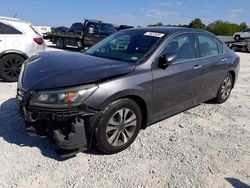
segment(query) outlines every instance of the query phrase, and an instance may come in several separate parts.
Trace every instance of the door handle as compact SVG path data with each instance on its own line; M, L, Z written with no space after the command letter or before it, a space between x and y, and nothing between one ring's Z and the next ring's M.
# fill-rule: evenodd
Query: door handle
M0 41L1 42L2 42L1 38Z
M195 65L193 68L194 70L199 69L203 68L202 67L202 65Z
M227 60L227 58L225 58L220 61L222 62L226 62Z

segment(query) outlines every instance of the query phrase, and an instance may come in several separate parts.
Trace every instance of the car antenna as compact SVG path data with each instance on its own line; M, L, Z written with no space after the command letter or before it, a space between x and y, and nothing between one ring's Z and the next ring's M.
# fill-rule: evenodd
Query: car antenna
M13 18L16 18L18 14L16 13Z

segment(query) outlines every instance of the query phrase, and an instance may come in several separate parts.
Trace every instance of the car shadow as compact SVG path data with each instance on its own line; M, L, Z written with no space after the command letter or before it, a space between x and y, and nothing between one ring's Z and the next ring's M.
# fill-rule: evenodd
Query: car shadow
M36 137L32 137L27 135L25 126L24 121L22 117L19 113L19 108L16 103L16 100L13 98L8 100L1 104L0 109L0 137L2 137L8 143L17 145L21 147L35 147L39 148L43 156L44 156L60 161L66 160L66 159L59 157L56 153L55 151L56 147L45 138Z
M235 188L250 188L250 185L248 185L235 178L224 178Z

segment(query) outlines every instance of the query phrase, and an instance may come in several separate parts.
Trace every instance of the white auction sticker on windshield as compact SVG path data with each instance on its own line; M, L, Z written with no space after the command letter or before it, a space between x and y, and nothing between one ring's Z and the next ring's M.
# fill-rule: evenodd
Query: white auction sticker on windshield
M147 32L143 35L148 36L156 37L160 38L164 36L164 34L155 32Z

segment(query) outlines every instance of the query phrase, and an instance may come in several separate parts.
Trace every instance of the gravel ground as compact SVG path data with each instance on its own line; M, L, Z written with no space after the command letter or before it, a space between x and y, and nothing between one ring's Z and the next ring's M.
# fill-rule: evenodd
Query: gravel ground
M15 101L16 83L5 83L0 81L0 146L1 150L0 161L0 187L79 187L198 187L235 187L239 188L250 187L250 117L250 54L239 54L241 58L241 67L240 76L228 102L222 105L204 104L156 124L140 132L139 136L130 148L118 154L112 155L103 155L95 150L85 153L80 153L75 157L67 160L63 160L57 157L51 144L45 139L27 136L24 127L24 122L18 114L18 109Z

